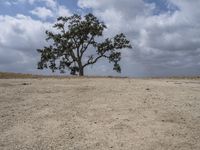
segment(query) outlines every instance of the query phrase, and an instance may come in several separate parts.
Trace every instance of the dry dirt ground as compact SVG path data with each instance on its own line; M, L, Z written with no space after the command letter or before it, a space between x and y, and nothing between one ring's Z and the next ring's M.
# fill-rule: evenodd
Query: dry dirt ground
M200 80L182 79L124 79L102 78L74 78L70 79L0 79L0 150L85 150L107 150L111 149L116 150L200 150Z

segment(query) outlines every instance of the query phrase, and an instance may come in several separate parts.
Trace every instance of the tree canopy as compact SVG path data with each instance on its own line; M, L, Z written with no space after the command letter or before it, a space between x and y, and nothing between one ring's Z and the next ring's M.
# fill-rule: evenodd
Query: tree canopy
M83 17L77 14L75 14L69 17L59 17L53 28L55 28L57 32L55 33L52 31L46 31L47 36L46 40L51 42L50 46L46 46L42 49L36 50L40 53L41 57L40 61L38 63L38 69L50 68L53 72L56 70L60 70L61 73L65 73L66 70L70 70L72 75L76 75L77 73L81 76L85 75L84 74L84 68L88 66L96 63L99 59L103 58L108 59L109 63L114 63L113 70L121 73L121 68L119 62L121 59L121 54L120 50L124 48L132 48L129 40L127 40L125 35L122 33L116 35L112 38L105 38L103 41L98 39L103 36L103 31L107 28L104 22L98 20L93 14L89 13Z

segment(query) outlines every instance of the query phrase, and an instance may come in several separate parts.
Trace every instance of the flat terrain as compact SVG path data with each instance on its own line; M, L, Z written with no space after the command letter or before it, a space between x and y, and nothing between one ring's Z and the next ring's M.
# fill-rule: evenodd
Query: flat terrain
M92 78L72 78L62 79L44 78L30 79L0 79L0 150L74 150L107 150L111 149L116 150L200 150L200 79L138 79Z

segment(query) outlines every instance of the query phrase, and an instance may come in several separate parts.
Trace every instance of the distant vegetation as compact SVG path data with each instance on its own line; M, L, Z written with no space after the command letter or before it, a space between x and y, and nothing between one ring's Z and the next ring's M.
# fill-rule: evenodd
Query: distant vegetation
M40 78L76 78L73 76L68 76L52 75L40 75L26 74L18 73L4 72L0 72L0 79L23 79L27 78L27 79L31 78L29 79ZM126 78L128 77L123 77L107 76L83 76L86 78L90 77L91 78Z
M28 78L32 79L37 78L35 79L40 78L74 78L76 77L68 76L62 76L54 75L56 76L44 75L36 75L28 74L16 73L4 72L0 72L0 79L22 79L27 78L28 80ZM155 77L151 78L153 77L145 78L146 79L160 79L164 78L168 79L172 78L173 79L200 79L200 76L186 77L188 76L184 77L182 76L179 77L176 76L172 77ZM127 78L129 77L124 77L108 76L83 76L86 78L113 78L120 78L122 79Z
M0 72L0 79L4 79L17 78L23 78L21 79L28 78L39 78L44 77L46 76L36 75L28 74L16 73L2 72Z

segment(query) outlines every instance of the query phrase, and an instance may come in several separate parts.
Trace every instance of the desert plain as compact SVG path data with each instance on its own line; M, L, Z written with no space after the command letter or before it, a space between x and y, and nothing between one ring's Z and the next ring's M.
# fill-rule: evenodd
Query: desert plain
M111 150L109 149L118 150L200 150L200 79L178 79L174 78L156 79L109 78L41 78L31 79L28 78L24 79L0 79L0 150Z

